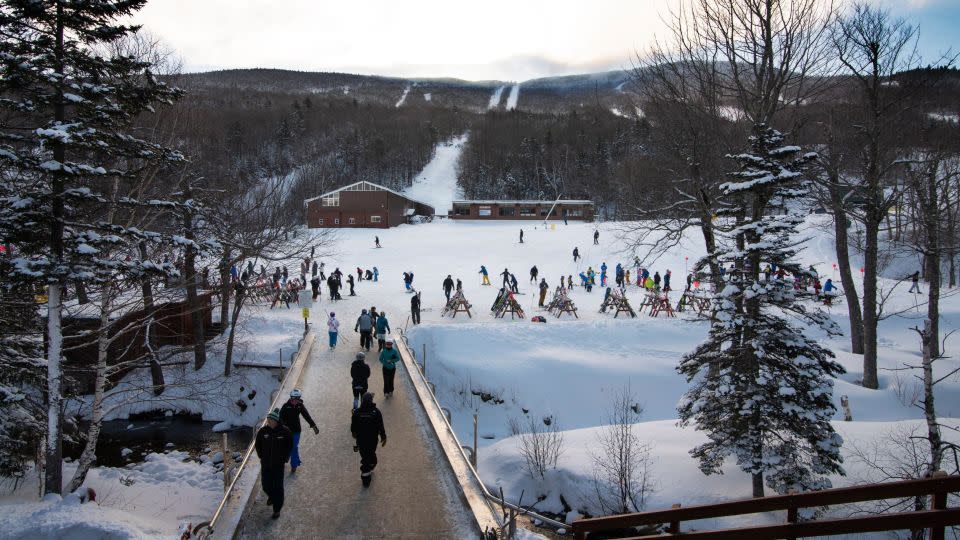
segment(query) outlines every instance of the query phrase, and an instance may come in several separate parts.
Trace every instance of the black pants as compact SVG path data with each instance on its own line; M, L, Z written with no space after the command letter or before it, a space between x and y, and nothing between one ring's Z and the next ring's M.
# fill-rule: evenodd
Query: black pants
M352 284L350 284L350 296L355 296L354 287L354 285Z
M372 330L364 330L360 332L360 346L368 351L370 350L372 343Z
M383 367L382 369L384 388L383 390L385 394L392 393L394 390L394 377L396 372L396 368L390 369Z
M449 289L445 288L444 291L446 298L447 301L451 300L450 299L451 293L451 289Z
M421 319L420 314L420 309L418 308L416 309L412 309L411 312L411 316L413 324L420 324Z
M360 445L359 447L359 451L361 459L361 466L360 468L362 476L367 475L374 470L378 462L376 454L377 446L375 442L372 446Z
M368 391L368 385L362 386L352 386L353 396L355 400L360 400L363 395Z
M272 503L274 512L280 512L284 503L284 488L283 484L284 470L284 465L274 466L265 466L261 463L261 485L264 492Z

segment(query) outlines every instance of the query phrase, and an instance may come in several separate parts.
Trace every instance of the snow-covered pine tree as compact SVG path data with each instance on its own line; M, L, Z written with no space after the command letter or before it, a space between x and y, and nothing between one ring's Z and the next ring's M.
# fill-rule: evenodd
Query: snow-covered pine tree
M733 456L741 469L753 475L753 496L763 496L764 482L779 493L827 488L831 484L825 475L842 472L840 450L842 440L829 423L834 413L831 378L843 372L843 368L831 359L834 355L800 330L796 322L833 333L839 331L820 310L809 310L802 301L807 293L795 289L791 280L762 280L761 264L773 264L795 276L806 273L795 259L802 242L797 241L797 227L804 219L796 200L806 195L806 182L801 171L813 154L800 155L800 147L783 145L783 134L763 124L754 126L750 152L733 156L740 168L721 189L733 205L731 224L722 228L714 262L729 269L714 300L715 318L706 341L684 357L677 369L692 383L678 409L682 426L692 423L711 440L691 450L705 474L719 473L726 458Z
M120 274L130 277L162 269L137 257L123 258L121 246L161 240L157 234L104 222L102 204L110 202L130 207L163 205L161 201L142 202L127 198L112 202L103 196L109 183L131 180L138 166L159 160L182 161L182 155L132 135L126 128L139 113L152 110L152 103L169 102L181 94L153 77L149 64L132 57L108 54L106 46L137 30L115 22L142 7L146 0L37 1L31 0L7 0L0 5L0 106L5 118L0 127L0 233L3 241L13 246L11 283L47 285L46 326L46 405L45 492L61 492L62 416L62 314L66 285L115 279Z

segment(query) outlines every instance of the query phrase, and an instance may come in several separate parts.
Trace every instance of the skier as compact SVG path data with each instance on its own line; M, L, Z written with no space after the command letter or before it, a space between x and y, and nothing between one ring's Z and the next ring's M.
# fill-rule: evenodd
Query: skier
M690 273L688 273L686 279L686 291L690 291L691 289L693 279L693 275Z
M354 281L353 276L351 273L349 276L348 274L347 282L349 286L350 290L349 296L356 296L354 289Z
M912 283L911 287L908 292L920 294L921 292L919 288L919 271L913 273L910 277Z
M378 236L375 236L375 248L381 248L381 245Z
M506 267L505 270L500 274L503 278L503 285L504 287L509 289L510 279L510 273L509 271Z
M519 239L519 243L522 244L524 243L523 238L524 238L524 234L523 229L520 229Z
M329 317L327 322L328 328L329 342L330 350L334 350L336 346L339 328L339 320L336 319L334 312L330 312Z
M316 261L313 261L312 266L311 275L315 278L318 274L318 266Z
M510 286L511 290L515 293L519 293L518 286L518 282L515 276L511 272L510 277Z
M365 488L370 485L373 471L377 464L376 450L378 441L384 447L387 439L382 415L373 400L373 394L365 393L362 397L361 406L352 413L351 431L356 443L354 450L359 452L361 457L361 476L362 484Z
M600 235L598 230L595 230L593 237L594 245L599 245L599 235Z
M378 282L379 272L377 267L373 267L373 280L374 282Z
M384 387L384 395L389 398L394 390L394 378L396 371L396 365L401 359L398 352L394 347L394 341L392 337L387 336L384 340L384 349L380 351L379 360L382 366L383 381Z
M461 290L462 292L462 281L458 278L456 281L456 291L460 292Z
M534 265L530 270L530 281L531 283L535 283L537 279L538 275L538 270L536 266Z
M578 248L576 246L573 250L573 258L575 263L577 262L580 257Z
M282 269L282 284L285 285L289 278L288 268L285 265Z
M290 398L280 409L280 414L281 422L292 432L292 447L290 456L291 474L295 473L297 469L301 464L298 448L302 430L300 419L301 415L306 421L315 434L319 434L319 429L309 414L302 399L302 392L298 389L293 389L290 393Z
M325 274L325 264L324 262L320 262L319 269L319 274L322 280L326 280L327 278Z
M362 281L363 277L363 272L361 268L359 267L356 268L357 274L357 282Z
M368 351L370 350L372 340L373 322L372 318L366 309L362 309L361 315L359 316L355 325L355 332L359 332L360 336L360 347Z
M573 288L573 284L572 275L568 275L567 282L568 289L572 290Z
M312 292L312 300L316 301L320 294L320 278L314 274L310 281Z
M663 277L663 288L664 292L668 292L671 290L670 283L671 275L671 271L668 269Z
M375 325L378 344L378 351L382 351L384 346L385 339L387 339L386 334L391 331L389 324L384 312L380 312L376 319Z
M539 307L544 307L545 301L546 296L549 289L548 285L544 278L542 278L539 285L540 296L539 297Z
M482 264L479 272L482 276L482 285L487 285L487 286L491 285L489 278L488 272L485 266L483 265Z
M421 318L420 316L421 312L421 298L420 300L421 293L417 292L411 296L411 318L414 325L420 324Z
M329 296L330 300L337 300L341 299L339 292L339 286L336 280L334 275L331 274L327 279L327 283L329 291Z
M824 304L828 306L832 305L832 298L837 294L833 291L837 290L833 284L832 279L828 278L824 284L823 291L824 300Z
M446 299L449 302L451 294L454 284L452 277L448 273L448 276L443 280L442 286Z
M368 380L371 373L369 365L365 361L365 354L362 352L357 352L354 361L351 365L350 371L353 396L353 410L356 410L359 406L361 396L367 392L368 388Z
M371 270L367 269L364 274L364 279L370 281L374 280L373 279L373 274Z
M402 277L403 275L403 280L405 287L405 288L408 292L410 288L409 277L408 272L403 272Z
M273 507L272 519L278 519L284 502L284 489L283 484L284 466L290 456L292 448L292 435L289 429L280 423L280 409L274 409L267 417L266 424L258 430L255 445L255 449L261 464L261 486L267 497L267 503Z
M229 270L231 282L235 282L238 281L239 277L238 272L236 265L231 265Z

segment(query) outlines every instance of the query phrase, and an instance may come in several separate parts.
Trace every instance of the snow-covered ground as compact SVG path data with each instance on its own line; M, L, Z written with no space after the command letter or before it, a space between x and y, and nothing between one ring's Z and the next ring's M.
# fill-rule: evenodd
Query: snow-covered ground
M452 207L452 201L462 197L462 191L457 183L457 163L468 136L466 133L445 142L437 145L432 159L415 179L410 187L404 190L404 194L414 199L430 205L434 208L435 214L445 216Z
M348 297L334 306L341 318L350 324L364 306L385 310L393 328L409 326L409 295L404 292L400 274L414 271L414 287L423 292L423 325L410 331L410 341L418 353L427 345L427 374L437 385L440 401L452 410L455 428L464 443L471 444L473 411L480 417L480 473L489 486L501 485L512 500L523 490L547 496L537 508L560 511L559 495L574 506L594 510L589 489L598 428L602 425L613 394L628 383L644 409L638 429L643 438L653 443L654 473L661 485L647 507L658 508L680 502L684 505L750 496L750 480L730 465L723 476L704 477L687 452L704 438L691 428L677 428L675 408L687 385L674 369L682 354L694 348L706 335L707 325L688 316L654 319L645 314L633 320L598 313L603 291L587 292L577 287L572 294L581 319L548 317L547 324L495 319L489 311L505 267L516 275L523 295L518 297L529 315L540 314L528 272L534 264L552 288L560 278L606 263L612 276L614 265L632 260L616 237L623 224L600 224L600 246L592 245L593 223L556 223L546 228L537 222L505 221L443 221L377 231L384 249L372 249L373 230L343 230L340 254L326 266L380 268L379 283L359 282L356 299ZM870 478L869 471L850 457L850 449L882 441L892 429L919 426L921 411L911 403L917 384L910 375L888 370L919 358L919 341L911 328L921 323L924 309L914 307L918 298L900 285L892 293L887 313L902 312L881 322L881 390L872 391L855 384L862 377L861 357L850 354L848 338L816 334L848 371L834 382L834 401L840 411L840 396L849 396L855 422L844 422L838 411L835 425L845 440L847 478L835 478L835 486ZM523 417L554 419L565 430L566 450L557 470L544 482L533 482L525 473L507 422ZM834 277L833 244L822 216L810 216L806 234L812 238L802 256L803 263L814 265L823 277ZM466 296L474 306L472 318L440 319L444 299L440 283L448 275L462 280ZM687 265L702 255L702 248L690 238L651 268L663 274L672 269L674 289L683 287ZM960 418L960 383L955 375L938 386L937 407L942 418ZM948 293L942 303L941 332L960 328L960 297ZM900 279L918 264L910 254L892 260L885 276ZM830 307L830 315L844 328L849 327L844 306ZM480 286L479 265L486 265L495 286ZM960 366L957 359L939 361L940 374ZM627 294L636 306L642 297L634 286ZM585 259L575 264L570 253L577 246ZM896 281L884 278L881 285L889 290ZM521 227L525 231L524 245L517 242ZM497 398L485 402L473 392Z
M215 510L223 491L223 471L208 458L201 461L193 460L183 451L148 454L144 462L122 468L94 467L89 472L84 486L96 491L96 502L81 503L75 495L69 494L63 497L51 496L40 502L34 502L29 495L37 493L36 475L28 475L26 484L12 494L4 492L0 497L0 537L13 540L64 539L119 539L176 538L180 524L196 524L209 518ZM65 464L64 475L68 478L73 474L74 464Z
M404 103L410 90L411 90L411 86L407 85L409 86L405 87L403 92L397 102L395 106L397 108L401 107Z

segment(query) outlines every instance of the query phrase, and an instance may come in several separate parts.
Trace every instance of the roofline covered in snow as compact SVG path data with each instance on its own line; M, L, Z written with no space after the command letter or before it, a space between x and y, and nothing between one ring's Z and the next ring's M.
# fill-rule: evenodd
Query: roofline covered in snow
M408 196L372 182L366 181L359 181L353 183L308 199L303 200L304 205L308 204L308 203L345 190L363 183L367 183L385 191L419 204L432 208L434 207L429 204L412 198Z
M545 205L549 204L566 205L574 204L581 205L594 205L593 201L587 200L561 200L557 201L547 200L454 200L451 204L514 204Z

